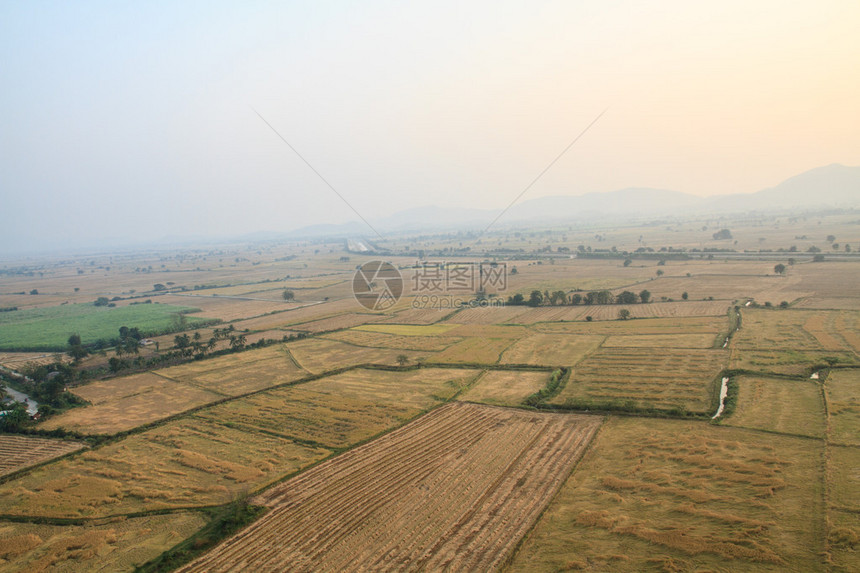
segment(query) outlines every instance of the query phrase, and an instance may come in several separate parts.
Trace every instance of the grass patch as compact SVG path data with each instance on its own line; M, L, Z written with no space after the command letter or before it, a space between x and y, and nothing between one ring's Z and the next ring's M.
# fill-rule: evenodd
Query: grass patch
M0 314L0 350L61 351L66 349L69 336L78 332L84 344L90 344L102 339L117 338L120 326L136 327L149 336L168 331L202 326L217 321L189 316L188 313L199 312L196 308L159 304L145 304L115 307L97 307L92 304L73 304L53 307L19 310Z

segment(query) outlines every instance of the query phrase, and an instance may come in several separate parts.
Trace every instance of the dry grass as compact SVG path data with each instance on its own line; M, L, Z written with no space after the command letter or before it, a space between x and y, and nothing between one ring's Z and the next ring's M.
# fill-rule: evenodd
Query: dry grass
M568 335L556 335L539 333L520 339L507 349L502 356L501 363L506 364L526 364L556 366L571 366L576 364L599 347L604 340L604 336L596 335L586 335L582 336Z
M822 569L823 527L819 473L820 443L810 440L712 426L705 423L616 417L605 425L574 474L563 487L517 555L510 571L560 571L575 561L588 570L635 571L658 570L723 570L728 566L737 571L810 571Z
M286 345L276 345L270 347L231 354L201 361L195 361L158 371L162 377L188 385L195 386L225 396L234 396L280 384L297 380L308 375L308 371L299 367L286 349Z
M55 526L20 523L0 522L0 572L25 571L33 572L48 571L65 572L88 571L133 571L136 566L153 558L190 536L205 524L205 519L197 513L176 513L167 515L121 519L98 525L82 526Z
M514 406L522 404L527 397L545 386L551 374L545 372L515 371L496 371L492 370L486 372L464 393L459 398L463 400L498 405L507 405Z
M329 450L301 445L280 437L231 428L197 418L184 418L35 470L0 486L0 500L7 514L62 517L96 517L163 508L190 507L226 503L239 492L256 489L328 455Z
M372 348L356 346L332 340L314 338L299 341L288 344L288 348L294 359L306 370L315 374L327 372L340 368L361 364L373 364L396 365L398 356L405 355L411 363L426 357L428 353L400 349Z
M448 363L489 364L498 363L502 354L514 341L509 338L487 338L475 337L468 338L449 347L431 357L429 362Z
M415 325L407 324L369 324L356 327L355 330L395 335L404 336L412 336L423 337L443 335L457 326L452 324Z
M405 336L350 329L323 335L326 339L339 341L358 346L424 351L434 352L442 350L463 339L458 337L436 336Z
M271 297L273 300L248 300L233 298L213 297L211 291L202 291L208 294L162 295L155 300L169 304L198 307L201 312L195 314L195 316L220 319L225 322L263 315L274 312L279 312L299 307L301 303L287 302Z
M356 370L294 386L266 392L206 409L197 415L201 418L229 424L234 427L263 431L332 448L346 447L407 421L440 402L451 398L478 375L478 371L461 369L438 369L428 368L406 372L395 372L372 370Z
M823 402L818 384L811 381L791 381L779 379L743 376L739 380L739 391L736 409L723 423L729 425L757 429L764 429L784 433L823 438L825 431L825 422Z
M0 476L2 476L83 448L84 444L72 441L58 440L11 434L0 434Z
M843 510L860 513L860 448L845 446L833 446L829 449L832 460L830 467L830 500L834 507Z
M71 409L40 424L40 428L48 430L59 428L91 434L113 434L177 414L184 411L219 399L223 396L200 388L176 382L151 373L135 375L94 382L74 389L74 393L90 402L92 406Z
M632 347L653 348L682 348L705 349L714 347L715 335L704 333L696 334L637 335L618 335L608 337L601 346L608 348L628 348Z
M613 402L619 404L630 401L637 405L647 405L663 408L684 408L691 411L708 412L712 405L712 392L715 378L727 360L729 354L720 350L674 349L666 348L601 348L577 365L573 376L552 403L562 404L583 400L598 403Z
M406 426L318 466L258 497L255 501L275 508L261 519L180 571L250 570L275 571L294 569L313 571L403 570L416 571L488 571L498 569L517 542L546 506L600 424L598 417L536 413L454 402L438 409Z
M349 313L304 323L296 324L291 327L295 330L312 333L326 332L344 329L371 322L379 321L379 315L369 314Z
M679 334L705 334L712 333L714 336L727 328L727 317L689 317L669 319L665 318L660 318L620 321L607 321L595 323L583 322L557 323L545 323L534 325L534 330L549 333L591 334L608 336L613 335L656 335Z
M828 407L830 418L830 434L829 439L834 443L847 445L860 446L860 370L832 370L826 381L825 386L828 398Z

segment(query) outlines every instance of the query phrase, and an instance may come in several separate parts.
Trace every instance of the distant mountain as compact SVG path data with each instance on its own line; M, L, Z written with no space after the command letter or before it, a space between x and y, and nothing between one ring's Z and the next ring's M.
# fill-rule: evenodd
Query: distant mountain
M860 168L833 164L804 172L777 185L754 193L722 195L704 198L678 191L648 188L629 188L608 192L595 192L576 196L564 195L543 197L524 201L511 207L498 222L502 224L535 222L622 220L649 217L692 215L836 207L860 207ZM448 208L430 205L401 211L393 215L370 221L379 232L463 230L482 230L498 217L503 209ZM319 237L371 236L372 232L364 223L355 221L339 225L316 225L289 232L290 237Z
M774 187L766 189L750 194L736 194L709 198L704 204L709 207L724 211L762 210L827 207L851 207L860 206L860 167L853 167L836 164L812 169L790 178Z

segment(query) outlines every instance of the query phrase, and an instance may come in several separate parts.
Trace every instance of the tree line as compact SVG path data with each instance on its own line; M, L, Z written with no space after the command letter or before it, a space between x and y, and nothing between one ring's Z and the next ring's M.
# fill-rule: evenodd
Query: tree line
M521 305L534 307L543 306L607 305L616 304L626 304L647 303L651 301L651 293L644 289L637 294L626 290L616 295L608 290L592 291L583 293L577 292L568 292L559 290L551 293L547 290L543 292L536 289L531 292L527 300L523 294L518 293L511 296L506 301L508 305L516 306Z

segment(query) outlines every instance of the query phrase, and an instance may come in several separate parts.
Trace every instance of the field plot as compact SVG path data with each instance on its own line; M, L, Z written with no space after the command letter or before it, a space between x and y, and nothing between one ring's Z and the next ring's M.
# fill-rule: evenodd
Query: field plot
M165 378L204 389L225 396L234 396L297 380L308 375L308 372L297 365L283 345L276 345L265 348L227 355L201 361L193 361L156 372Z
M71 409L57 416L50 417L39 425L40 429L50 430L58 428L92 434L113 434L155 421L219 399L223 396L197 387L179 383L151 373L144 373L135 375L94 382L74 389L74 393L90 402L92 406Z
M330 450L302 445L280 437L231 428L197 418L184 418L34 470L27 474L0 485L0 502L6 514L59 517L100 517L148 510L211 505L227 503L238 493L255 490L330 454Z
M433 352L440 351L463 339L458 337L438 336L416 336L412 335L406 336L352 329L325 334L323 338L339 341L358 346L401 349Z
M617 405L630 401L638 405L648 405L661 408L684 408L689 411L708 412L712 407L715 379L729 355L722 350L709 350L654 348L601 348L577 365L573 377L552 401L557 404L590 407L597 407L602 404Z
M501 364L524 364L554 366L571 366L576 364L589 354L598 348L604 340L604 336L594 335L569 335L535 334L524 338L520 339L504 352L501 360Z
M662 277L642 285L650 291L653 299L665 296L676 300L680 299L683 292L687 292L691 300L702 300L710 297L728 302L748 298L752 298L762 304L770 302L777 306L783 300L791 302L801 297L811 295L811 291L800 286L800 278L792 275L786 276L755 274L701 274L691 277ZM764 270L772 273L772 265Z
M620 321L605 321L596 323L582 322L548 323L536 324L533 329L540 332L564 334L569 333L573 334L616 335L701 334L710 333L714 336L728 328L728 318L723 317L693 317L669 319L660 319L656 318L648 319Z
M762 429L784 433L822 438L825 432L825 422L824 405L818 384L811 381L793 381L781 379L743 376L738 379L739 389L737 405L733 414L724 420L723 424L754 429Z
M419 308L414 308L408 307L404 309L397 311L395 315L388 318L380 317L380 322L394 322L402 324L429 325L442 320L455 309Z
M814 293L804 299L797 305L806 308L827 308L860 310L860 299L857 295L857 278L860 274L860 261L828 261L825 268L818 264L811 264L795 265L790 270L790 274L799 276L800 280L798 288L804 291L810 291Z
M478 375L477 370L423 368L418 370L399 372L372 370L355 370L298 385L265 392L210 408L198 413L198 417L229 424L233 427L244 428L276 434L329 448L344 448L407 421L439 403L450 399Z
M102 338L107 339L116 337L120 326L136 326L144 333L163 330L183 316L190 328L208 320L187 314L198 310L194 308L161 304L143 304L111 308L106 306L97 307L92 304L73 304L60 306L21 310L0 313L0 349L53 350L65 350L69 335L79 333L85 345Z
M429 355L425 353L399 349L373 348L356 346L332 340L320 339L315 338L289 343L288 348L292 355L303 368L312 373L316 374L354 365L369 364L395 365L398 356L405 355L410 363Z
M207 318L215 318L226 322L244 318L256 317L270 313L283 311L299 307L300 303L291 302L289 303L281 299L268 301L260 300L250 300L239 298L216 297L211 294L177 294L175 295L162 295L154 299L167 304L190 305L200 309L196 316ZM207 290L202 292L211 292Z
M499 567L557 490L600 423L600 417L536 413L454 402L438 409L408 425L316 467L258 497L257 501L273 508L266 516L180 571L275 570L414 570L485 571Z
M742 311L743 325L733 340L732 367L791 375L802 375L815 364L823 364L829 358L834 358L844 364L856 363L860 352L860 313L854 311L778 310L746 309Z
M608 336L601 346L608 348L624 348L635 347L658 348L688 348L703 349L715 347L715 335L706 333L691 333L686 334L622 335Z
M135 566L146 562L190 536L205 524L205 519L196 513L175 513L175 514L123 519L99 525L79 526L59 526L4 522L0 521L0 572L37 571L75 572L80 571L133 571Z
M544 322L559 322L580 320L584 320L584 316L592 313L593 306L558 306L554 307L527 308L522 312L517 314L508 319L507 323L529 325ZM617 318L617 309L614 317L612 318Z
M518 306L501 306L497 307L489 306L464 309L457 313L453 319L455 322L463 324L500 324L512 322L518 316L531 311L530 307Z
M355 330L380 333L403 336L419 336L423 337L432 336L443 335L457 326L452 324L415 325L407 324L373 324L355 327Z
M500 359L501 355L514 341L509 338L487 338L475 337L468 338L449 347L433 356L429 361L439 363L462 363L485 364L496 364Z
M573 475L562 488L516 556L510 571L533 571L590 570L632 572L647 571L815 571L825 569L822 557L824 530L820 474L821 445L818 441L685 421L627 418L613 418L605 425Z
M10 434L0 434L0 477L25 468L66 454L82 448L86 445L77 442L51 439L29 436Z
M847 445L860 446L860 370L832 370L826 380L825 387L828 399L828 407L830 426L830 434L829 438L833 443Z
M339 300L335 301L304 303L293 309L239 321L233 322L234 327L238 330L248 329L252 331L256 330L279 329L294 324L306 323L312 321L336 316L342 314L355 311L357 303L353 300Z
M41 352L0 352L0 365L5 366L9 368L16 369L28 364L45 365L60 361L67 362L72 360L64 354L52 354Z
M378 320L380 316L371 314L348 313L305 323L295 324L291 326L292 329L304 332L315 333L325 332L345 329L353 327Z
M494 405L508 405L512 406L521 405L526 398L544 387L549 380L550 372L518 371L503 371L491 370L485 372L467 391L460 396L462 400L474 402L481 402Z
M743 328L739 331L736 344L740 348L762 349L767 348L786 348L800 350L860 352L860 312L852 311L784 310L744 309L743 314Z

